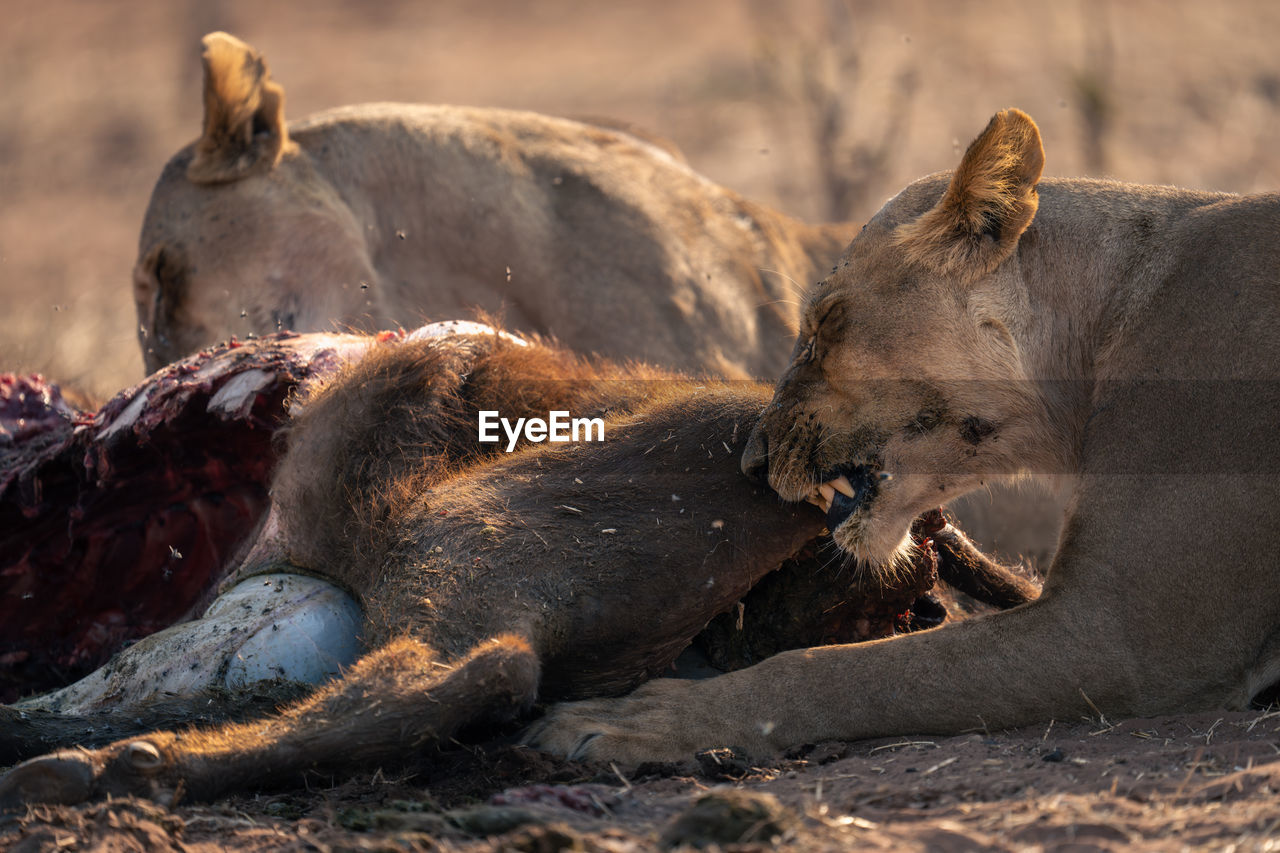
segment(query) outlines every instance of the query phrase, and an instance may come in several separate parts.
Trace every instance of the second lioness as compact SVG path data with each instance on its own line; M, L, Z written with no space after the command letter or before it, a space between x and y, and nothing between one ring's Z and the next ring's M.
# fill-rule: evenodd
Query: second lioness
M526 112L465 107L370 104L335 109L287 126L282 90L255 49L224 33L213 33L204 39L204 126L201 138L171 158L156 186L143 224L134 281L140 341L148 371L220 340L286 328L304 332L344 327L379 329L489 311L514 330L549 334L576 351L731 377L773 378L784 368L802 289L831 266L855 228L805 225L722 188L693 171L671 149L630 132Z

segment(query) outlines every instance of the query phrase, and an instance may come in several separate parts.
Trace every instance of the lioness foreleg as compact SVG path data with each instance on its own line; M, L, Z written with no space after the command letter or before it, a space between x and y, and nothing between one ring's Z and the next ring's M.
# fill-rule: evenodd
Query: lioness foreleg
M538 748L575 758L630 762L685 760L705 746L738 746L755 755L766 755L798 743L916 733L955 733L972 729L1006 727L1075 712L1091 712L1083 690L1098 706L1123 712L1135 681L1132 663L1112 640L1118 633L1095 613L1080 619L1080 609L1043 598L1024 607L915 634L861 644L828 646L781 653L752 667L703 681L653 680L623 698L568 703L556 707L528 731L525 741Z
M288 782L309 770L327 772L350 771L404 759L406 752L441 741L469 722L508 716L534 701L540 674L539 660L524 638L503 635L480 644L458 662L445 665L427 645L409 638L398 639L363 657L348 673L277 716L208 730L160 731L135 740L123 740L97 750L60 752L27 761L0 777L0 810L15 808L26 802L71 803L113 795L135 794L169 804L183 798L206 800L224 791Z

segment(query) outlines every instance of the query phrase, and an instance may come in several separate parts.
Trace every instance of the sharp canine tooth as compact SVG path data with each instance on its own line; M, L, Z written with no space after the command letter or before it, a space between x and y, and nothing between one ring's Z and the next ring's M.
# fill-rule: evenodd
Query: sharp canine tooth
M824 502L829 505L834 497L835 489L830 484L824 483L819 486L818 490Z
M850 498L856 498L856 493L846 475L842 475L837 479L830 482L830 486L839 491L846 496Z

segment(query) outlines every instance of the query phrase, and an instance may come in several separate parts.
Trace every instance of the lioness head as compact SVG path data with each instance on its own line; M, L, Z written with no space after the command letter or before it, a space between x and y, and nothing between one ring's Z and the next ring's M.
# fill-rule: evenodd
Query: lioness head
M359 285L373 280L363 234L352 213L330 185L317 176L307 156L290 140L284 117L284 91L271 78L264 58L254 49L224 32L204 37L204 117L202 137L170 160L157 183L143 225L132 283L145 362L148 372L215 341L285 328L318 329L329 327L331 318L355 318L369 313L369 295ZM318 288L316 281L346 282L347 288Z
M1035 214L1043 154L1038 129L1027 115L1010 109L996 115L969 148L956 172L922 178L888 202L855 239L837 268L808 295L792 362L744 452L743 470L752 476L767 473L770 484L786 500L810 499L828 508L828 524L837 544L875 569L891 568L909 546L908 527L918 513L979 487L986 479L1018 471L1020 449L1032 441L1036 408L1013 331L1024 326L1017 249Z

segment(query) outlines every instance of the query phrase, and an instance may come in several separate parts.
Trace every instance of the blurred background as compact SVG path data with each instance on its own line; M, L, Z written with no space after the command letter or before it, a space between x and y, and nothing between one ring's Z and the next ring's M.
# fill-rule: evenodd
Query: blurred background
M0 0L0 284L8 320L0 331L0 370L39 371L100 398L142 377L129 284L138 230L152 184L168 156L197 135L201 120L199 37L209 30L228 29L262 50L286 92L290 118L344 103L385 100L496 105L574 116L609 116L639 124L678 143L696 169L737 191L803 218L864 220L909 179L950 166L997 108L1017 105L1035 116L1045 136L1048 174L1101 176L1245 192L1280 186L1280 3L1159 0L1028 2L1021 0L788 0L661 0L598 2L539 0L261 3L256 0Z

